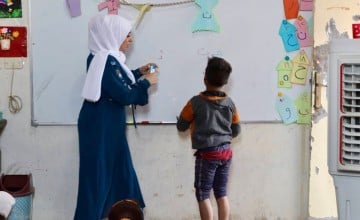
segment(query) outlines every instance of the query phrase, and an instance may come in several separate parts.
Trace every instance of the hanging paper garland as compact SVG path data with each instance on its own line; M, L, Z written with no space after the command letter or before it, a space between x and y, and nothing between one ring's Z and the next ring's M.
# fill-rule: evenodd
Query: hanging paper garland
M152 3L142 4L130 3L126 0L122 0L119 4L129 5L139 10L139 14L134 26L137 27L143 17L145 13L151 9L151 7L156 7L171 6L194 2L201 8L192 27L192 32L203 31L211 31L218 32L220 31L220 27L218 23L212 10L218 2L218 0L191 0L183 1L168 3L158 3L154 4Z
M212 10L217 4L219 0L189 0L176 2L164 3L151 3L143 4L131 3L125 0L120 0L120 4L124 5L128 5L133 7L140 11L135 23L134 27L136 28L139 24L145 13L149 11L153 7L161 7L179 5L184 4L191 3L195 2L200 8L200 12L199 12L193 25L192 26L192 32L201 31L209 31L220 32L220 26L215 18L215 16Z
M213 9L218 2L218 0L188 0L176 2L166 3L147 3L145 4L131 3L125 0L106 0L98 4L98 10L100 11L107 8L109 14L118 14L118 9L122 3L122 5L128 5L133 7L139 10L139 14L134 24L135 29L137 27L144 16L146 12L150 11L151 7L156 7L171 6L194 2L201 8L192 27L192 32L203 31L211 31L218 32L220 31L220 27L214 16ZM81 14L80 5L80 0L65 0L72 17L78 16Z

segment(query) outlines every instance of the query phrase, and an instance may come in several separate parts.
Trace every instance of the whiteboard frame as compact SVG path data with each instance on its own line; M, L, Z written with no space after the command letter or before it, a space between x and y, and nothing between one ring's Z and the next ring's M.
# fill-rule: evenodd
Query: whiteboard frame
M194 68L195 74L201 74L206 64L207 57L210 55L221 55L233 65L233 72L230 77L230 82L226 89L230 97L232 97L236 105L239 110L242 123L282 123L280 117L276 111L275 106L276 94L280 91L294 99L303 91L308 90L311 94L311 86L309 81L306 86L302 86L292 85L297 88L287 89L281 89L277 88L277 78L276 65L286 55L293 57L300 51L290 53L286 53L281 42L281 39L278 33L283 15L282 2L272 0L267 2L268 6L276 6L276 10L271 10L271 14L277 14L275 28L272 29L272 45L267 46L280 49L269 59L273 59L271 63L264 64L270 66L273 76L269 81L265 81L258 84L253 81L253 85L252 91L259 92L269 82L271 86L270 90L272 93L270 97L265 96L265 101L272 98L271 104L267 103L271 114L263 117L258 113L253 112L261 116L254 118L247 118L243 113L246 108L244 103L236 101L238 97L233 96L234 90L243 87L241 84L234 86L234 81L241 79L234 76L240 72L238 67L234 58L234 52L229 50L223 50L218 46L214 46L206 47L200 44L204 39L215 42L219 41L218 36L232 28L225 24L229 23L229 18L234 11L230 11L226 9L226 5L233 5L229 2L220 1L214 10L221 27L221 33L209 32L201 32L191 33L191 25L199 8L195 5L184 5L176 6L176 9L165 7L158 9L154 8L147 12L136 30L134 35L135 41L143 43L134 46L128 57L128 65L133 67L135 63L143 64L147 62L157 62L160 67L160 75L158 87L150 88L150 96L149 105L144 109L140 106L140 111L136 109L136 117L139 121L138 125L149 124L172 124L176 123L175 117L180 111L183 106L191 97L204 89L201 76L197 76L195 90L184 97L173 116L173 120L166 119L162 120L148 118L142 116L142 112L154 108L154 96L166 93L161 91L162 85L162 75L169 71L163 71L168 70L166 61L157 59L161 52L161 47L156 47L156 44L150 44L150 49L153 53L147 51L148 58L139 56L140 48L144 48L144 37L155 39L156 34L163 33L161 28L157 29L153 28L153 32L147 27L154 27L150 24L157 24L159 21L155 13L162 13L167 14L172 13L176 10L183 10L190 11L193 16L181 15L185 12L177 12L187 21L183 24L189 26L179 33L195 41L193 46L200 45L193 49L197 55L197 61L201 67ZM34 48L37 43L33 36L33 2L42 0L29 0L29 7L30 26L29 30L31 43L31 87L32 91L31 96L32 101L31 122L33 126L44 125L76 125L76 119L68 121L43 119L36 110L37 101L35 100L36 89L38 85L34 86L35 75L38 74L34 68ZM129 6L121 6L118 12L133 21L137 18L137 10L133 9ZM239 15L246 24L268 22L259 17L246 18L246 15ZM243 5L248 4L249 7L260 8L270 8L265 6L261 7L255 6L257 2L250 2L246 3L242 2ZM302 16L308 19L312 16L312 12L300 12ZM312 48L303 48L311 61ZM256 54L251 54L255 59L254 63L257 65L261 64L261 57L257 60ZM64 7L62 12L64 16L70 16ZM132 124L132 117L128 113L128 124ZM230 43L224 46L232 48L231 38ZM84 55L82 59L85 67L86 56ZM120 9L130 7L129 11L125 11ZM255 39L254 42L258 40L270 40L265 38L260 39ZM102 1L94 1L95 6ZM262 104L254 101L254 106ZM251 39L252 35L248 35L246 39ZM164 56L169 56L166 52L164 50ZM311 72L309 71L308 79L311 77ZM227 10L225 14L219 12ZM141 123L146 120L150 123ZM154 0L154 2L162 2L159 0ZM61 12L61 7L56 9ZM250 11L249 15L255 14ZM230 38L227 34L225 37ZM71 18L75 20L79 18ZM258 54L262 52L261 49ZM233 0L234 2L241 3ZM248 27L253 30L254 28ZM250 87L245 90L249 90Z

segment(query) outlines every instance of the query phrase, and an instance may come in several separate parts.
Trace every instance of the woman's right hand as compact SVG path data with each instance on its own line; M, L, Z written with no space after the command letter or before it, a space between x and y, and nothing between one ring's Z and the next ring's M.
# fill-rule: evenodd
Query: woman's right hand
M157 71L155 72L144 75L144 78L149 81L150 85L152 85L157 84L158 80L158 73Z

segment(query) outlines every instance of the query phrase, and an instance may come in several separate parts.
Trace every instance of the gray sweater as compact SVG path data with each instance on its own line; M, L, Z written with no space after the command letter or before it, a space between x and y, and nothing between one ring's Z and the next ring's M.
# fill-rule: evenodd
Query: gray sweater
M208 92L203 92L198 95L191 98L182 110L177 122L177 129L180 131L186 131L189 127L191 131L192 149L201 149L219 146L225 143L230 143L233 137L236 137L240 132L239 115L233 102L225 93L220 92L218 96Z

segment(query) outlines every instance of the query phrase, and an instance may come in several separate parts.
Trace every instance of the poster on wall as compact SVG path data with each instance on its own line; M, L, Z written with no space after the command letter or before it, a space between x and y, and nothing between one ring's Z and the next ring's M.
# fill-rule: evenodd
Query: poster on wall
M0 0L0 18L21 18L22 16L22 11L21 0Z
M0 26L0 57L27 57L27 32L26 27L8 26Z

